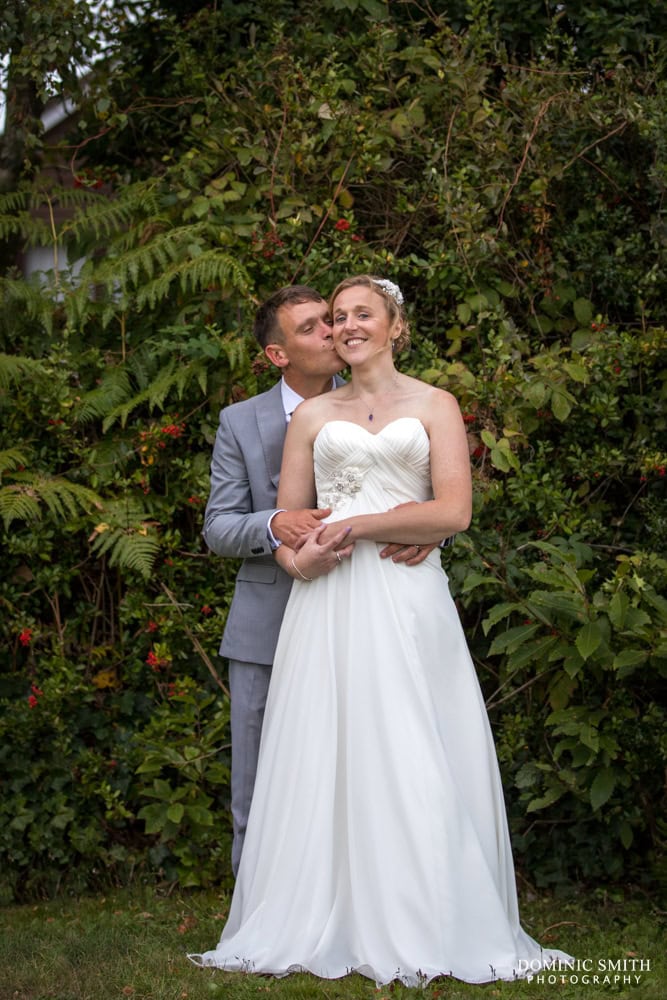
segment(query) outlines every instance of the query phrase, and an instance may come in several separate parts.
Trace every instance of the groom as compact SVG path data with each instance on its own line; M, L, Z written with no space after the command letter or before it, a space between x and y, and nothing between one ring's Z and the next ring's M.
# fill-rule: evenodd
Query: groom
M222 409L211 462L211 485L203 532L208 547L217 555L242 559L219 653L229 659L229 683L231 698L231 802L233 825L232 869L237 874L254 785L263 716L277 640L292 581L276 564L272 552L283 542L294 548L302 534L316 528L331 511L327 509L276 510L276 499L286 427L298 403L344 384L338 373L345 365L334 351L327 302L313 289L306 286L288 286L277 291L257 310L253 332L269 361L281 371L282 379L269 391ZM382 554L415 565L426 557L433 547L391 545Z

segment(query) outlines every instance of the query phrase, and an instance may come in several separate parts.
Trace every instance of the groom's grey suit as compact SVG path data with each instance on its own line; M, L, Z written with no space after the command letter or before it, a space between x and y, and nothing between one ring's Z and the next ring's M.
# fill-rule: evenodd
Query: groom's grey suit
M245 559L238 572L235 590L220 649L221 655L241 661L268 665L272 663L281 622L291 586L291 579L274 560L267 532L268 521L276 508L276 498L286 430L280 383L259 396L232 405L222 410L211 462L211 488L205 514L204 537L210 549L218 555Z
M266 692L279 632L292 581L274 560L267 530L269 520L276 509L276 500L286 429L280 382L267 392L227 407L221 411L211 464L211 490L205 513L204 537L210 549L220 556L243 558L219 653L230 660L230 675L234 668L236 680L232 688L232 811L234 824L233 869L237 870L252 792ZM336 385L343 385L343 380L336 376Z

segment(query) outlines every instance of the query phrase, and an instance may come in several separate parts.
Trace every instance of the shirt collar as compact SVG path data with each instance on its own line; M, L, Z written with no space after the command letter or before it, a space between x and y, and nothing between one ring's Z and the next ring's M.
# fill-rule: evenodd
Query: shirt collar
M292 414L304 398L295 391L288 385L283 377L281 380L281 389L282 401L286 419L289 423ZM332 389L336 388L336 381L332 376Z
M286 419L288 422L292 414L299 404L303 401L303 397L296 392L288 385L283 377L281 381L281 389L282 401Z

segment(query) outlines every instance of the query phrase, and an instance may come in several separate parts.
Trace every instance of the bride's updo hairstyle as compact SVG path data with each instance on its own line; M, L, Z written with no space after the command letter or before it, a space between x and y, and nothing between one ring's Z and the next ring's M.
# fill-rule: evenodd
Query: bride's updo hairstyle
M384 301L389 317L391 330L394 337L393 349L395 354L408 348L410 344L410 328L404 305L404 298L398 285L391 281L377 276L367 275L360 275L347 278L338 284L330 298L329 303L332 314L336 298L345 290L351 287L358 286L365 287L379 295Z

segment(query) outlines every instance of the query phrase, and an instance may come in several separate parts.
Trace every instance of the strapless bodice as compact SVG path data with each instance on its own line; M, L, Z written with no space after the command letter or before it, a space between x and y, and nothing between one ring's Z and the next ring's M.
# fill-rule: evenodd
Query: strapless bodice
M361 425L345 420L332 420L323 426L316 437L314 447L314 464L319 508L331 507L337 517L354 513L383 511L409 500L422 501L432 498L429 437L421 421L415 417L400 417L376 432L371 432Z

